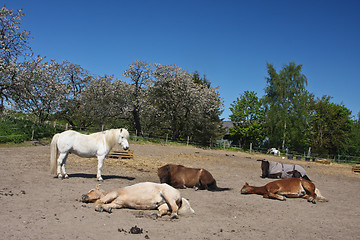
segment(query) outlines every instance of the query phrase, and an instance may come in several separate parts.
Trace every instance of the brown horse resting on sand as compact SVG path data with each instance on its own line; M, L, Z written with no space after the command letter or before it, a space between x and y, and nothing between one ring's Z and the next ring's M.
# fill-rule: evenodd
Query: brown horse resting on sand
M103 191L98 187L89 191L88 193L82 195L82 202L95 202L95 210L100 212L104 211L111 213L114 208L128 208L146 210L151 210L158 209L158 213L150 214L159 217L167 214L171 215L171 219L178 218L178 215L185 215L194 212L189 203L186 199L181 197L179 190L176 189L166 184L161 184L149 182L144 182L121 188L108 192Z
M210 172L202 168L189 168L182 165L170 164L166 164L168 165L163 166L158 169L158 175L161 183L166 183L176 188L193 188L202 190L217 191L221 191L230 190L230 188L221 188L217 186L216 181L213 177Z
M264 186L259 187L251 186L246 182L244 186L242 187L241 192L243 194L256 194L263 195L264 198L271 198L281 200L283 201L286 200L286 197L293 198L304 198L313 203L317 203L317 201L321 201L325 202L329 200L322 196L320 192L315 186L312 182L302 178L288 178L274 181L269 183Z
M305 170L302 166L293 164L285 164L272 161L268 161L264 159L265 160L256 160L261 162L262 176L260 177L264 178L268 177L269 178L283 178L281 179L293 177L298 178L303 178L309 181L311 181L309 177L306 175L306 171Z

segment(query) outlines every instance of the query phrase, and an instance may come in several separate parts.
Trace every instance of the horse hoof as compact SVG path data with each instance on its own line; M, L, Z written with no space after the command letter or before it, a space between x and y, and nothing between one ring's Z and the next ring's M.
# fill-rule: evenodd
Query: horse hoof
M283 197L282 201L286 201L288 199L285 197Z
M97 179L99 182L103 182L104 181L103 178L101 178L101 177Z
M172 214L170 218L171 219L178 219L179 218L177 214Z
M99 212L103 212L105 210L99 205L95 207L95 211Z
M65 174L64 177L64 179L68 179L69 178L68 174Z
M62 174L58 174L57 176L59 179L63 179L63 178Z
M112 213L112 208L110 207L105 210L105 211L109 213Z
M149 214L149 217L153 219L154 220L158 219L159 215L156 213L153 213Z

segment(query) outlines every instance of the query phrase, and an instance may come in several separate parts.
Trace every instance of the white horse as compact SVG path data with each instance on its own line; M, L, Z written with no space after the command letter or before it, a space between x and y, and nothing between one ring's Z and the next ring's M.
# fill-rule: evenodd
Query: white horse
M272 148L268 150L267 154L271 153L270 154L272 153L277 156L280 156L280 151L275 148Z
M54 135L51 142L50 170L52 174L57 174L58 178L68 178L65 168L66 159L69 153L73 153L81 157L97 157L98 161L97 176L97 181L103 181L101 174L104 160L106 156L117 143L121 145L124 150L129 149L129 134L127 130L123 128L119 129L112 129L87 135L76 132L77 131L70 130ZM59 153L59 156L56 163L56 158Z

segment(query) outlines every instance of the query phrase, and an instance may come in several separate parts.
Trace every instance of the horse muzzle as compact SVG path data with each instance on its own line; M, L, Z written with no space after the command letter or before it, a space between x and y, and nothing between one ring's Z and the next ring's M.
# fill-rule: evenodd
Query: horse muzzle
M248 191L244 188L245 189L241 189L241 193L244 194L248 193L246 192Z
M81 198L81 201L87 203L85 202L89 202L89 196L84 194L83 194Z

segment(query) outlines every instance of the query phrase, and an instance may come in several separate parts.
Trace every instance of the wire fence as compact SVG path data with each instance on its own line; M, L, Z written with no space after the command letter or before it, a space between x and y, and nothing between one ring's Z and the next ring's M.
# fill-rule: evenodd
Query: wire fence
M202 143L192 140L192 136L188 136L180 138L173 138L168 134L160 135L142 133L139 137L136 131L129 131L132 140L137 141L141 140L143 141L158 142L166 144L171 143L177 143L186 145L190 145L200 147L204 147L227 150L260 153L267 154L269 149L264 147L256 147L251 144L247 147L232 144L232 141L225 139L211 139L206 143L202 142ZM280 151L282 157L285 157L289 159L293 159L309 161L314 161L317 159L323 160L324 159L334 161L332 162L345 163L360 164L360 156L339 155L323 155L315 153L311 153L309 150L302 153L293 151L285 150L287 151ZM80 131L87 134L95 132L107 130L104 125L97 127L75 128L67 124L63 125L53 122L48 124L54 128L53 133L62 132L62 131L71 129L73 130ZM35 135L38 138L43 136L46 137L45 134L40 133L41 129L33 127L32 133L31 140L33 140ZM0 138L7 138L22 137L21 133L13 135L0 136Z

